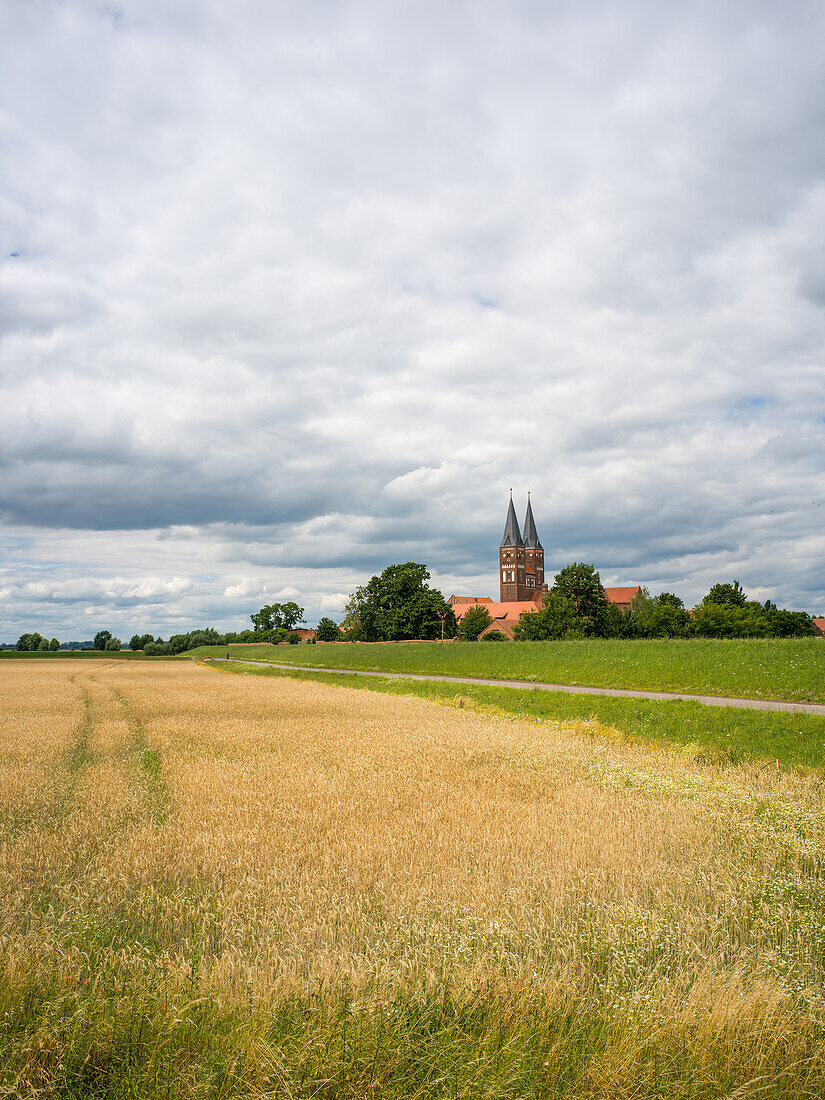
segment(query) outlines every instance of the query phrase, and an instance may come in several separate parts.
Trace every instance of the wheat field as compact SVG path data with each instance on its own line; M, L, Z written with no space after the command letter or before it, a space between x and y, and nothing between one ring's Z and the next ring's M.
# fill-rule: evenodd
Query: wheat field
M825 1095L825 911L823 777L719 763L710 754L632 744L596 721L571 723L509 721L435 703L290 680L222 674L195 663L66 662L4 662L0 680L0 1096L287 1097L817 1097Z

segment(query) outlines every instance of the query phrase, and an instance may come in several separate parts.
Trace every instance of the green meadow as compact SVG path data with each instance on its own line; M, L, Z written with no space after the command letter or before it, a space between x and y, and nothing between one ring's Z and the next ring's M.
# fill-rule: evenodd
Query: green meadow
M825 639L685 639L637 640L592 639L576 641L502 643L420 642L260 646L231 646L231 656L301 666L507 679L590 686L825 703ZM192 656L225 656L226 646L197 649Z

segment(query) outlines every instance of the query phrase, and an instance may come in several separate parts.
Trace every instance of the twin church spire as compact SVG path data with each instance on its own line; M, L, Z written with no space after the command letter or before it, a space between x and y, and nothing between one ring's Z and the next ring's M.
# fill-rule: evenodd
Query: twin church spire
M538 600L547 590L544 579L544 550L538 537L529 494L522 535L516 516L511 492L505 527L500 548L500 602L522 602L528 600Z

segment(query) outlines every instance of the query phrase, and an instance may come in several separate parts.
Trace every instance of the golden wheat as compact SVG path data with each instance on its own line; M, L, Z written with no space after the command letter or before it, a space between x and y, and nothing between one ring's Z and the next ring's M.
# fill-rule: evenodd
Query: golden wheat
M470 990L498 983L520 1012L538 990L562 1012L595 1010L614 1025L607 1054L589 1072L593 1095L631 1095L641 1034L655 1035L663 1050L690 1048L712 1076L726 1066L742 1081L803 1064L806 1082L822 1072L811 1038L825 1023L823 815L820 779L737 767L707 767L686 756L626 743L596 722L563 726L511 721L415 700L288 680L222 675L191 663L4 663L0 683L0 837L0 903L6 986L27 982L148 983L175 999L205 997L224 1009L271 1004L290 993L347 984L357 1012L376 1012L404 988Z

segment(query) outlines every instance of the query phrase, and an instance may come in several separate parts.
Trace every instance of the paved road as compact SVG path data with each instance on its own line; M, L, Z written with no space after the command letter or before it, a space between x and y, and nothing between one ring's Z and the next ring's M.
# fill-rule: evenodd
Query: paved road
M577 694L647 699L656 701L683 700L696 702L704 705L814 714L825 716L825 705L819 705L780 701L690 694L619 689L512 680L459 677L430 674L417 674L314 667L231 658L232 663L242 663L291 671L317 672L358 676L481 685ZM226 662L227 658L206 658Z

